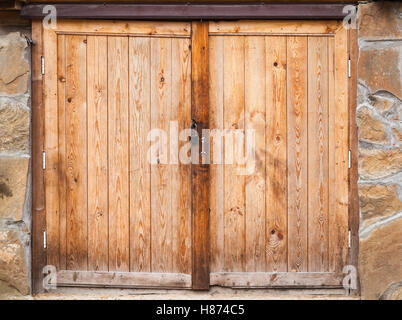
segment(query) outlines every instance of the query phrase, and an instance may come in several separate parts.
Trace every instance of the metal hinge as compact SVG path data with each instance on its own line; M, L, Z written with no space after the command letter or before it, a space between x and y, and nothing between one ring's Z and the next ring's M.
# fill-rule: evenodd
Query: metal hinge
M351 78L351 60L349 56L348 63L348 77Z
M45 60L43 56L41 58L41 74L44 75L45 73Z
M43 231L43 248L46 249L47 247L47 240L46 231Z
M348 167L350 170L351 166L351 150L349 150L348 153Z
M348 233L348 248L351 248L351 230L349 230Z
M47 169L46 168L46 153L47 152L43 151L42 158L43 166L43 170Z
M25 35L26 43L27 41L28 46L33 46L35 43L32 39Z

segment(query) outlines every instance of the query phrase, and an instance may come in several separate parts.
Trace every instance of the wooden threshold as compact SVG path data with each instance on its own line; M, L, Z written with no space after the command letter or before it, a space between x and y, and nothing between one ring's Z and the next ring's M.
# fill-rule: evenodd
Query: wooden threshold
M220 19L236 20L237 19L341 19L346 16L347 12L343 12L345 4L249 4L245 3L225 4L174 4L170 3L162 4L84 4L53 4L57 11L57 18L79 18L102 19L137 19L150 20L165 19L172 20L203 19L207 20ZM43 18L47 14L42 12L45 4L31 4L24 7L21 12L22 17L27 18Z
M218 272L210 274L210 285L235 288L338 288L342 287L342 283L343 275L335 273L303 272L281 272L277 273L265 272Z
M191 274L171 273L158 273L136 272L117 272L95 271L78 271L62 270L57 272L57 286L62 287L92 287L137 288L191 288Z

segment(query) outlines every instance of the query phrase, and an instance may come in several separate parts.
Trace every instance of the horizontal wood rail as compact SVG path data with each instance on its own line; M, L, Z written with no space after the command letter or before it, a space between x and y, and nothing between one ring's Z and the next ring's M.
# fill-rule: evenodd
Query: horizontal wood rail
M198 19L213 20L220 19L224 20L247 19L340 19L346 16L342 9L348 4L248 4L246 3L240 4L171 4L166 4L53 4L57 11L57 18L78 18L101 19L134 19L145 20L149 19L178 20L185 20ZM32 4L24 7L21 12L22 17L31 19L44 17L48 13L43 13L43 9L46 4Z
M218 272L210 274L210 286L219 286L235 288L337 288L342 287L342 274L321 272L280 272L276 273L266 272Z
M62 270L57 273L57 286L64 287L72 286L85 287L108 287L131 288L150 288L154 287L161 288L191 288L191 274L171 273L159 273L137 272L117 272L95 271L78 271Z

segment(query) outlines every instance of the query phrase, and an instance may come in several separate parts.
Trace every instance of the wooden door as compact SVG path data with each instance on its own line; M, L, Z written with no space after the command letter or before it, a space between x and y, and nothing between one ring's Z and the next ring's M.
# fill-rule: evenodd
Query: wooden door
M152 145L164 143L164 139L174 130L179 132L191 125L191 44L189 23L162 23L140 22L118 23L107 21L58 21L56 30L44 29L45 85L45 121L47 240L47 264L56 266L58 271L58 285L174 287L191 287L191 167L177 162L179 148L188 141L170 139L166 149L155 149L157 160L149 161L147 155ZM178 144L177 148L170 148L170 144Z
M244 21L239 22L209 22L210 84L210 128L254 130L255 142L253 146L255 157L251 172L247 172L251 160L241 163L214 162L211 166L210 195L211 217L210 284L237 287L306 287L341 286L342 268L347 264L348 242L348 154L347 31L337 22L286 22ZM234 142L225 134L223 153L216 159L225 159ZM212 155L216 152L212 143ZM244 139L241 148L246 148Z
M137 21L121 22L111 21L59 20L56 29L43 29L44 83L44 148L46 160L45 183L47 264L57 266L59 286L92 286L181 288L208 289L210 285L237 287L341 287L343 267L348 263L348 160L349 140L348 83L348 36L340 21L151 22ZM183 162L180 153L189 143L189 135L173 135L191 127L196 129L200 137L203 129L210 129L210 135L203 137L191 157L196 163ZM232 148L245 161L226 161ZM253 142L249 151L247 131L252 132ZM247 139L237 141L233 134ZM148 153L156 156L149 162Z

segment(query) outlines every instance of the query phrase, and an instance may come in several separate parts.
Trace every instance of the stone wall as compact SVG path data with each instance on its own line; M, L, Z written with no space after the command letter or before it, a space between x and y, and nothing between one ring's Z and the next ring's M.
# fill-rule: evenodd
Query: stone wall
M30 170L30 51L25 36L30 36L29 21L23 21L18 18L18 12L0 12L0 295L5 294L9 295L30 294L30 244L31 210Z
M358 14L359 41L357 121L359 133L359 185L360 207L360 243L359 266L362 294L363 299L402 299L402 134L402 86L401 82L402 72L402 2L375 2L359 5Z

